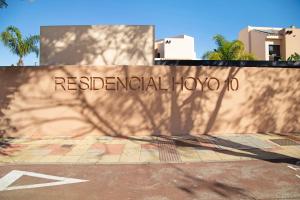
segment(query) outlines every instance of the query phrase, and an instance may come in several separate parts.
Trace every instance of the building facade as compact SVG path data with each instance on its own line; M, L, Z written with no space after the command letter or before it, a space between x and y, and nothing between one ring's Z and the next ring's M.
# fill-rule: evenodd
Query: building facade
M258 60L265 60L269 61L278 60L287 60L292 54L296 53L300 54L300 29L293 26L289 28L284 28L262 27L255 27L249 26L246 28L241 30L239 34L239 40L245 44L245 50L250 53L254 54Z
M43 65L120 65L153 65L154 59L154 26L148 25L89 25L85 26L42 26L40 29L41 42L40 51L40 64Z
M194 42L194 38L186 35L180 35L178 36L170 37L155 41L155 59L166 59L187 60L191 60L196 59L195 47Z

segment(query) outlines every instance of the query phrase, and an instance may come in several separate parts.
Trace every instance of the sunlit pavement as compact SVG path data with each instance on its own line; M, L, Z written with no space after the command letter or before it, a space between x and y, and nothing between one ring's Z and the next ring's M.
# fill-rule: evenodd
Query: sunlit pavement
M0 167L0 199L5 199L22 200L27 199L38 200L69 199L73 200L126 199L157 200L190 199L207 200L234 199L238 200L249 199L279 199L283 200L292 199L300 199L300 175L300 167L283 162L275 163L268 161L250 160L252 161L220 162L211 162L171 164L113 164L109 165L89 164L35 164L21 165L9 164ZM18 173L24 173L24 176L17 176ZM71 183L63 180L71 179Z
M217 200L222 199L300 199L300 145L297 141L273 134L245 134L241 135L168 137L164 136L124 137L113 137L90 135L85 135L79 138L19 138L3 140L1 144L0 185L0 199L44 199L83 199L87 200L110 199L139 199L150 200L189 199Z
M118 164L167 163L211 162L219 162L249 160L284 160L292 163L300 159L300 147L299 143L285 137L272 134L238 134L240 135L208 136L163 137L148 136L132 137L114 137L91 135L85 135L78 138L48 138L34 139L29 137L24 138L7 139L1 142L0 153L0 163L4 165L8 163L22 164L31 163L79 163Z

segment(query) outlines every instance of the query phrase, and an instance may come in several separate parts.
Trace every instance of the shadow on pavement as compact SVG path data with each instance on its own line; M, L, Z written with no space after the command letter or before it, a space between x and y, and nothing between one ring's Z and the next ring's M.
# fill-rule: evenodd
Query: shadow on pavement
M218 153L221 153L233 156L241 157L245 157L272 162L278 163L279 162L291 164L294 164L300 160L297 158L269 151L259 148L248 145L243 144L226 139L221 138L216 136L209 135L199 136L190 136L192 135L184 137L160 136L156 136L156 139L145 139L133 137L124 136L120 137L134 141L143 141L151 143L155 146L161 140L168 141L172 143L178 147L191 147L197 150L211 150ZM239 152L231 150L233 149L239 150ZM170 152L174 151L170 148ZM244 153L240 151L246 152Z

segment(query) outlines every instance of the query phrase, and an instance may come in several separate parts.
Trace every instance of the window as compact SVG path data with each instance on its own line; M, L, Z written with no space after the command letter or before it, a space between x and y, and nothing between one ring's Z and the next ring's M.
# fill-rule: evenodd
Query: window
M160 51L159 53L158 49L155 49L155 58L160 58Z
M276 61L280 59L280 45L269 45L269 60L274 60Z

